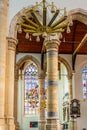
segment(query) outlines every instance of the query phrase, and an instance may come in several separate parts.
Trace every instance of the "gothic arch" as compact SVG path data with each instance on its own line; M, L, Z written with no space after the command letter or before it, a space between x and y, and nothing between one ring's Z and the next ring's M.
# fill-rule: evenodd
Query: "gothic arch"
M22 14L26 14L26 16L29 15L29 12L31 8L31 6L27 6L29 7L24 8L17 13L13 18L10 24L9 29L9 34L8 32L9 37L16 38L17 40L17 28L16 24L20 18L22 23L23 22L22 17L21 19Z
M72 76L72 71L70 66L67 61L63 58L59 56L58 59L59 61L63 63L66 67L68 74L68 78L69 80Z
M16 70L21 69L19 68L23 67L24 64L29 61L33 61L37 66L38 70L39 73L40 71L40 64L38 60L32 56L31 55L27 55L23 57L17 62L16 66Z
M76 8L78 9L74 9L68 12L70 13L68 15L70 16L71 15L73 20L77 20L83 23L83 24L87 25L87 11L80 8Z

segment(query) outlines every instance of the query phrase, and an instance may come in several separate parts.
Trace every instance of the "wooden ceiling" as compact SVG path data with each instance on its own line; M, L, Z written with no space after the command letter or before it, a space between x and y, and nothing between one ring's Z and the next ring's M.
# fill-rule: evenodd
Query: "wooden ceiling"
M76 20L73 21L73 26L70 27L71 31L71 32L67 34L65 29L65 32L63 32L63 38L61 39L61 43L59 47L59 54L73 54L74 51L80 43L83 38L87 32L87 25L84 24ZM36 37L32 37L33 40L32 41L28 41L30 40L28 39L29 40L25 39L25 34L23 31L20 35L18 32L17 37L18 41L17 52L18 53L41 53L43 42L43 38L41 38L40 42L36 42ZM87 54L87 41L80 49L78 53L79 54Z

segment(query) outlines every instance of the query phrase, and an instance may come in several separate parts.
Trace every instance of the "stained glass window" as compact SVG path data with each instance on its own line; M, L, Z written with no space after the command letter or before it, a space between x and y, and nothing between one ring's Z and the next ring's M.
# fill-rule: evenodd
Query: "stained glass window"
M82 74L82 82L83 94L83 98L86 99L87 99L87 66L83 69Z
M37 114L38 112L39 99L38 90L38 72L37 68L35 64L31 63L26 69L25 71L24 82L25 80L24 84L25 88L24 93L25 91L24 96L24 109L25 115L32 114Z

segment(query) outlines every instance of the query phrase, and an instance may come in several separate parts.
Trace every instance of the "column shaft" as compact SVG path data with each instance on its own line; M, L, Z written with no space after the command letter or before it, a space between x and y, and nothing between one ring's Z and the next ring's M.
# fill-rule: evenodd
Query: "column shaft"
M15 126L15 130L18 130L19 128L19 124L17 120L18 114L18 108L17 110L18 106L18 76L19 76L18 72L18 68L16 68L15 71L15 82L14 95L14 116L15 120L14 118Z
M8 60L7 73L8 77L6 78L8 78L7 85L7 89L8 87L7 92L7 118L8 122L9 130L14 130L15 129L14 120L14 83L15 79L14 75L15 61L15 53L17 42L17 40L12 38L7 38L8 42Z
M8 14L8 0L0 0L0 126L1 130L5 130L5 118L4 120L5 116L4 118L5 114L5 94L6 80L6 54L7 44L6 40L7 32L7 28Z
M68 80L69 86L69 103L71 101L73 97L72 92L72 78L71 76Z
M45 114L45 99L46 101L45 96L45 87L44 89L45 83L45 76L44 71L41 71L39 75L39 103L40 107L39 105L40 109L39 122L39 130L45 130L45 125L46 121Z
M57 122L58 118L58 49L59 41L54 39L50 40L46 41L46 42L45 46L46 44L47 56L47 79L48 83L47 88L47 119L46 130L56 130L60 129L58 127L58 120Z

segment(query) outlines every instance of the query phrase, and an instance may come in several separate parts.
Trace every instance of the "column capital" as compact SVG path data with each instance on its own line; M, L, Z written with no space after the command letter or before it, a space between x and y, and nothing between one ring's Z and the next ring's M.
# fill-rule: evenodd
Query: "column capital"
M11 37L7 37L8 45L8 50L12 50L15 51L17 43L18 43L17 39L15 39Z
M58 45L59 47L61 40L60 42L61 36L60 32L59 34L48 35L45 40L44 42L46 49L50 49L53 48L58 49Z
M59 42L57 42L59 41L55 39L53 40L54 39L46 41L45 40L45 45L47 50L50 49L54 48L57 49L58 49Z

